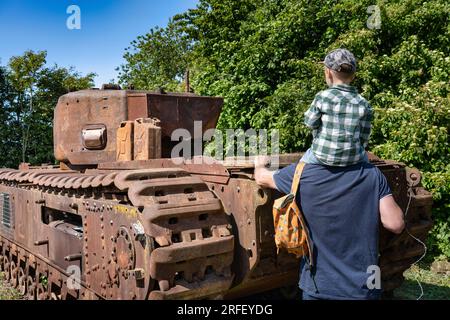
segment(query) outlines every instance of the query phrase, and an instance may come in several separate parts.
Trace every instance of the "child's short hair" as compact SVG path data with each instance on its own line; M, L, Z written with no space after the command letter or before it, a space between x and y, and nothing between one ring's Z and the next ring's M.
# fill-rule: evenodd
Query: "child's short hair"
M333 73L334 77L335 77L342 81L346 82L350 81L354 78L355 72L348 67L348 65L343 65L340 70L342 71L336 71L331 69L331 70Z
M355 72L351 65L344 63L339 68L339 70L335 70L339 73L343 73L349 75L349 74L351 75L355 73Z

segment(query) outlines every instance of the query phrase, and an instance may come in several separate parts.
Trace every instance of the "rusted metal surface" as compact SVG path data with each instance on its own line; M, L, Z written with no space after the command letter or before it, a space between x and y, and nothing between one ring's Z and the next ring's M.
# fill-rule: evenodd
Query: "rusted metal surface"
M61 98L55 111L55 157L62 162L60 166L39 166L21 165L19 170L0 168L0 267L8 281L31 299L167 299L234 298L298 283L299 262L294 256L276 252L272 216L273 200L280 196L277 191L260 188L254 180L253 158L229 158L219 162L207 157L167 158L174 143L169 140L174 129L181 128L194 135L194 121L203 121L201 132L215 127L223 99L201 97L191 94L162 94L140 91L88 90L66 95ZM420 186L420 172L393 161L384 161L370 153L369 158L387 177L395 198L404 211L408 208L407 223L410 233L424 241L431 226L431 195ZM403 280L402 274L423 252L423 248L405 232L398 236L382 229L380 236L380 263L384 290L397 288ZM144 153L136 152L135 119L159 118L142 128L145 132L138 139ZM276 162L282 167L298 161L302 154L286 154L277 157ZM72 287L74 269L79 271L78 286ZM129 128L120 131L123 123L130 124ZM156 159L160 150L163 158Z
M230 288L233 278L230 269L233 256L234 242L228 219L220 202L200 178L191 176L180 168L117 172L89 170L85 173L58 171L3 171L5 184L0 184L0 191L12 195L11 199L18 207L15 213L16 224L13 236L4 239L8 241L15 240L44 264L57 267L59 271L41 273L55 289L44 292L40 282L28 281L35 292L29 294L44 299L51 298L53 294L59 297L63 296L80 297L80 291L70 292L62 285L70 266L80 267L82 285L95 296L107 299L146 299L152 291L152 297L168 299L180 296L192 298L221 295ZM23 291L27 291L25 278L30 275L19 275L18 256L14 255L5 262L14 285L21 283ZM59 277L50 276L57 272Z
M130 161L125 168L112 164L104 165L102 169L88 170L84 173L54 169L14 170L0 170L0 192L9 194L15 214L13 232L8 234L3 226L1 236L2 268L7 271L5 277L29 296L44 299L56 298L161 299L215 297L233 298L294 283L298 277L299 261L287 254L277 255L273 240L272 203L279 194L275 191L261 189L251 177L251 167L240 169L248 175L236 173L234 166L226 180L203 181L198 165L193 164L169 167L168 160L155 160L153 168L128 170L140 166ZM373 160L387 178L397 201L405 211L409 203L407 219L410 232L423 241L431 226L431 195L420 186L420 172L407 169L401 163ZM381 264L384 290L391 290L401 285L403 272L423 252L423 248L405 232L398 237L382 229L380 241ZM82 271L82 289L68 291L63 284L70 275L67 271L68 266L78 266ZM51 281L51 288L44 288L36 277L37 273ZM216 163L211 173L223 174L225 168ZM289 159L294 161L301 155L290 155ZM36 261L40 261L41 269L38 269ZM145 168L150 162L144 161Z
M162 153L161 148L161 133L160 120L156 118L139 118L135 120L134 127L134 142L133 149L134 155L133 160L144 160L161 158Z
M412 235L424 242L432 226L431 210L432 206L432 195L422 187L420 185L421 176L418 170L406 168L401 171L406 174L400 175L392 169L383 171L394 191L394 197L403 210L407 214L405 218L407 227ZM389 291L399 287L403 281L403 272L421 256L425 253L425 248L405 231L401 234L396 236L382 228L380 239L380 265L382 272L382 279L384 286L384 290Z
M116 161L117 141L117 134L122 122L130 121L130 124L140 118L157 118L161 123L161 132L162 156L168 158L175 143L171 141L171 135L177 129L184 129L194 138L194 121L201 121L200 134L199 140L206 130L215 128L223 103L223 98L203 97L188 93L184 94L163 94L141 91L111 90L83 90L64 95L59 100L55 109L54 130L54 137L55 159L73 165L96 165L100 163ZM130 140L120 141L129 148L133 147ZM133 155L132 150L128 150L129 154ZM147 146L149 150L153 146ZM159 153L159 149L153 152Z
M75 164L94 164L111 159L115 159L116 151L116 131L122 121L127 120L126 91L112 90L82 90L84 91L73 92L65 95L60 98L55 109L54 120L54 140L55 158L60 161ZM83 129L91 125L104 125L106 128L106 144L104 149L98 150L87 150L81 138Z
M194 157L193 159L189 160L179 158L169 159L163 159L141 160L118 162L108 162L100 164L98 168L102 170L128 170L158 168L179 168L188 172L192 175L200 177L203 181L220 183L225 184L228 182L230 175L230 171L220 163L210 158L206 159L203 157ZM206 166L204 162L208 163Z

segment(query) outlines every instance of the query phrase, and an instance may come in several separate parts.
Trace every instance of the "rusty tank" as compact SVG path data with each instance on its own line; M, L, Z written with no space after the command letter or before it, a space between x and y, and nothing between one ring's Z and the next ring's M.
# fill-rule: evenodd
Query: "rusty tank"
M254 181L252 161L211 161L207 164L199 160L200 155L174 160L169 156L176 143L170 139L173 131L180 128L194 135L194 121L202 121L201 132L215 128L224 99L187 94L110 89L91 89L66 94L60 98L54 112L54 154L59 165L31 166L23 163L18 169L0 169L0 267L7 281L30 299L232 299L296 284L298 280L299 262L295 257L282 252L278 256L273 237L272 203L280 195L275 191L260 188ZM405 212L408 207L407 224L411 234L424 241L431 226L432 196L420 185L421 173L398 162L382 160L371 154L370 161L380 169L387 178L397 201ZM424 248L406 232L398 236L381 229L380 236L380 263L384 291L390 292L401 285L404 271L423 254ZM298 160L302 154L283 154L279 156L280 166L285 166Z

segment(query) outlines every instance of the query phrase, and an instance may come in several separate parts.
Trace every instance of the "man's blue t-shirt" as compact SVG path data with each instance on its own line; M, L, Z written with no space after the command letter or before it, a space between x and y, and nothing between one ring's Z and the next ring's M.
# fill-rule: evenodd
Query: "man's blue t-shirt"
M303 263L299 285L302 290L312 296L324 299L376 299L380 297L381 290L367 288L368 278L374 274L373 269L368 267L378 265L379 200L392 193L384 176L379 169L368 163L363 162L346 167L334 167L319 165L306 164L301 177L299 190L295 198L306 219L314 249L315 266L312 271L307 263ZM284 193L289 193L297 164L293 164L280 170L274 174L274 180L278 190Z

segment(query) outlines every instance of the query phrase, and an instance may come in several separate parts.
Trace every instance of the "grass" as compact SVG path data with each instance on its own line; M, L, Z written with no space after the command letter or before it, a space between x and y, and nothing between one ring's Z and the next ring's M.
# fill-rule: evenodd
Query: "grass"
M0 300L18 300L22 299L22 298L18 292L13 288L4 280L4 276L2 272L0 272Z
M419 280L423 288L423 293L422 300L450 300L450 274L437 273L430 270L430 263L422 263L413 266L404 273L405 280L402 286L394 291L394 299L409 300L415 300L422 294L417 280Z

